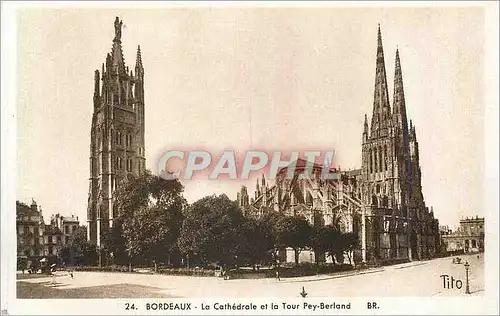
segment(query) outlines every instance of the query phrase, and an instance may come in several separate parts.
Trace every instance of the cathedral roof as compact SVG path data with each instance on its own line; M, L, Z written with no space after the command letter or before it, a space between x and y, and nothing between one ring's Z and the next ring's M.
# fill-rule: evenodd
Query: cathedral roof
M300 173L306 169L309 165L311 163L307 160L302 158L298 158L295 165L295 173ZM278 171L278 175L280 174L284 174L293 163L290 163L288 166L280 168ZM320 170L320 172L323 168L323 164L313 163L312 166L313 170ZM334 171L335 169L330 167L330 171Z

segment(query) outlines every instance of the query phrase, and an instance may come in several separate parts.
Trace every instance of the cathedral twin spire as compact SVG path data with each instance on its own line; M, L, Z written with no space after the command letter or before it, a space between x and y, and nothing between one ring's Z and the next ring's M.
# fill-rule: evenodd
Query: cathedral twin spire
M408 131L402 75L399 53L396 49L396 61L394 83L393 112L391 113L388 90L387 79L380 26L378 28L377 45L377 51L376 70L373 109L373 113L371 123L371 137L378 137L388 135L390 127L395 123L397 128L402 129L404 134L408 135ZM367 119L365 115L365 124L364 133L368 134Z

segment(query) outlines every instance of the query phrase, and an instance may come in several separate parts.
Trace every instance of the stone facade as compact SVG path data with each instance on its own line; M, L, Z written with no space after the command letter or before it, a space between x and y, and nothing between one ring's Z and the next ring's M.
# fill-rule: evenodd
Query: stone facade
M79 221L78 216L63 216L60 214L56 214L51 217L51 226L56 227L61 231L63 242L65 244L67 244L71 235L78 229L79 225Z
M435 256L440 240L438 220L434 218L433 209L426 206L421 187L421 171L419 163L419 149L415 127L407 118L401 64L398 49L395 58L394 93L392 111L389 98L381 33L378 29L376 70L373 109L370 125L366 114L361 144L362 156L361 169L347 171L337 170L341 177L336 180L325 180L318 176L311 179L300 180L297 176L290 179L278 176L274 184L270 186L264 179L258 180L254 197L250 198L246 187L242 187L238 195L239 205L247 216L260 216L265 212L274 211L289 215L302 215L314 225L325 225L337 223L342 231L358 233L361 245L355 255L355 260L367 262L380 262L394 260L424 259ZM305 162L298 160L295 175L302 173ZM316 165L312 168L319 174L322 166Z
M454 232L449 230L443 231L441 236L443 244L446 248L446 252L462 252L466 253L477 252L484 252L484 218L480 218L476 216L475 218L467 218L460 220L460 227Z
M29 257L40 256L44 255L44 233L45 227L42 209L38 207L36 202L33 200L30 206L18 201L16 203L16 217L17 255Z
M137 50L135 74L125 65L121 43L121 33L122 23L117 16L115 23L115 34L111 51L107 55L101 71L96 70L94 78L94 91L90 149L90 171L87 219L88 225L87 236L88 240L94 241L99 247L103 231L113 225L117 210L113 205L113 194L127 173L138 175L145 171L145 142L144 138L145 122L144 95L144 74L140 46Z
M16 203L16 210L17 218L16 222L17 232L17 252L18 256L33 258L45 256L56 256L59 249L68 243L71 236L76 229L80 226L78 218L74 216L66 217L59 214L52 216L50 224L45 224L42 210L34 200L30 206L18 201Z

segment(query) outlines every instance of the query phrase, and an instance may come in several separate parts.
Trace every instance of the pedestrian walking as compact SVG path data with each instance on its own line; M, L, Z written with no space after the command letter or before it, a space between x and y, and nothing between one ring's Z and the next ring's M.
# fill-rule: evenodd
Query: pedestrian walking
M51 271L52 276L51 285L55 286L56 284L56 280L55 269L54 267Z
M276 278L279 282L280 280L279 269L280 268L276 267L276 272L275 270Z

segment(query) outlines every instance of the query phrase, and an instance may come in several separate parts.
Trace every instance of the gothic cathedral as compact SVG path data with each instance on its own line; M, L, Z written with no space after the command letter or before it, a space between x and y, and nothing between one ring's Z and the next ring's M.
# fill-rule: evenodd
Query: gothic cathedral
M366 114L362 136L362 158L361 169L346 171L336 170L341 174L340 179L332 180L314 179L298 180L296 176L291 180L281 177L283 170L279 172L275 183L271 185L263 179L257 181L255 195L251 198L245 186L238 194L238 202L246 216L260 217L267 212L280 212L288 216L304 216L313 225L333 225L345 232L354 232L359 236L360 244L354 255L356 262L378 262L429 258L435 255L439 241L438 220L434 218L433 210L426 207L422 193L418 143L414 126L411 121L408 125L399 50L396 51L393 101L392 110L390 104L380 26L378 32L373 111L370 125ZM304 251L299 260L304 261L322 260L312 250L308 253ZM302 173L304 161L298 160L295 172ZM287 250L286 255L282 260L293 261L294 254ZM312 169L320 172L321 166L316 166Z
M114 23L115 32L111 52L107 54L105 64L103 63L101 72L95 70L94 82L93 113L92 117L90 151L90 172L87 217L88 226L87 233L87 239L94 242L100 247L102 233L113 224L113 220L116 215L116 209L113 205L113 194L120 182L128 172L139 176L145 169L145 120L144 97L144 69L142 64L140 46L138 46L135 69L135 74L125 65L121 42L122 21L117 17Z

